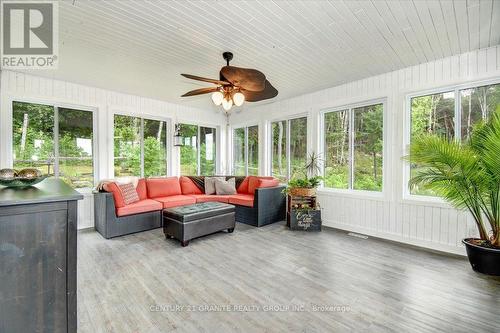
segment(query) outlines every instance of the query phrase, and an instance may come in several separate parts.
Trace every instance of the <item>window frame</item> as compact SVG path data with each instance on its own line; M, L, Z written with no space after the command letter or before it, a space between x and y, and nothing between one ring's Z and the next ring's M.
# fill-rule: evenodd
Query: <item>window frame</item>
M325 187L323 180L319 188L319 192L348 195L361 195L366 197L383 198L386 196L387 188L387 174L386 176L387 164L386 160L387 154L387 103L387 97L373 99L331 107L323 108L319 111L319 144L321 156L325 156L325 135L324 131L325 119L325 114L333 112L348 111L349 121L349 180L347 189ZM369 106L376 105L381 103L383 108L382 131L382 137L383 141L382 148L382 187L381 191L373 191L357 189L353 189L354 181L354 141L355 137L352 125L354 121L354 109ZM325 169L325 164L321 163L322 175L324 175Z
M15 102L23 103L38 104L52 107L54 110L54 125L52 135L54 142L54 178L59 178L59 108L76 110L90 112L92 113L92 150L93 178L93 187L97 185L99 177L99 169L98 165L99 161L98 136L99 138L98 129L99 122L97 118L98 108L94 107L68 103L57 102L33 98L11 97L7 99L10 108L9 113L10 119L8 119L10 134L10 152L7 157L8 164L10 168L13 168L14 161L13 156L14 149L13 148L14 143L13 128L14 111L13 104ZM74 188L78 191L83 192L93 189L85 187L86 188Z
M140 160L140 164L141 174L136 177L144 178L144 120L160 121L164 121L166 124L166 128L168 132L166 134L166 164L166 172L165 176L168 176L171 171L172 164L171 161L172 156L172 152L171 141L172 143L171 134L173 133L172 129L172 125L171 118L151 115L149 114L139 114L131 112L121 111L114 111L111 116L112 129L111 140L111 165L111 172L112 178L116 178L115 171L115 163L114 140L115 124L114 120L116 115L121 116L132 117L141 119L140 137L141 151Z
M244 129L244 146L245 152L244 150L245 168L245 176L248 176L248 167L249 163L248 158L249 154L248 153L248 135L250 127L257 127L258 135L260 132L259 123L252 124L240 125L231 128L231 165L231 174L235 175L235 167L234 158L235 154L234 150L234 132L239 129ZM260 134L258 142L258 147L260 147ZM259 162L259 169L260 171L260 159ZM260 150L259 155L260 157Z
M220 141L221 131L220 126L211 124L201 123L195 123L187 121L180 120L175 123L180 124L193 126L197 126L197 175L200 176L201 174L201 132L200 127L210 128L215 129L216 133L215 138L215 165L214 175L218 175L220 168ZM180 154L180 149L178 149L177 157L178 161L178 165L177 170L178 176L181 176L181 169L180 165L181 161Z
M268 124L267 128L269 135L269 141L268 145L269 153L269 175L273 176L273 137L272 124L281 121L285 121L287 125L286 127L285 154L286 154L287 170L286 179L289 180L291 175L291 171L290 140L290 121L302 118L306 118L306 128L309 133L309 122L310 120L307 112L303 113L296 114L283 118L278 118L270 120ZM310 145L306 144L306 154L309 154L309 146ZM307 137L310 135L307 133Z
M413 98L450 92L454 92L454 127L454 140L461 142L461 127L462 113L461 96L460 91L484 86L500 84L500 78L473 81L459 84L442 86L429 89L411 92L406 94L404 101L404 108L403 145L402 149L404 157L409 154L409 148L411 141L411 101ZM411 193L408 187L408 183L410 179L411 172L410 163L404 161L403 174L402 190L404 202L429 202L449 207L449 205L446 201L439 197L415 194Z

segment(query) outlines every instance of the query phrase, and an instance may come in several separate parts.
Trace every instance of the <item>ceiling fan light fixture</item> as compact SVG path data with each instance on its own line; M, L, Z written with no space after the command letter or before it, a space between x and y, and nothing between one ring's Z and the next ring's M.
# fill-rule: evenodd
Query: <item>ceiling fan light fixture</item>
M245 99L245 98L244 94L238 91L233 95L232 99L234 103L234 105L239 106L240 106L244 103Z
M225 97L222 101L222 106L225 111L229 111L232 108L233 102L231 99L227 99Z
M213 93L211 97L214 104L218 106L222 104L220 103L223 103L224 97L223 93L219 91L217 91Z

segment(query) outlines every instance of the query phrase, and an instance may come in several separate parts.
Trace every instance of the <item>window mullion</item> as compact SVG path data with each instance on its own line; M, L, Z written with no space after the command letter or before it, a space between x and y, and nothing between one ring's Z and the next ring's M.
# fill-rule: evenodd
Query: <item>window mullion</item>
M140 148L141 146L140 153L140 171L141 169L140 176L143 177L144 177L144 119L142 118L140 118Z
M461 111L462 113L461 106L460 91L457 87L455 90L455 107L454 105L455 119L454 123L455 125L455 133L454 133L456 141L461 142Z
M348 112L349 116L349 122L348 126L349 132L349 189L354 189L354 113L352 108L350 108Z
M57 106L53 106L54 112L54 125L53 129L54 155L54 175L55 177L59 177L59 110Z
M291 120L287 120L286 123L286 149L285 149L287 165L287 179L290 180L292 175L291 174L291 150L290 146L291 142L290 138L291 130Z
M248 175L248 154L249 147L248 146L248 127L245 127L245 132L244 143L245 147L244 151L245 157L244 155L245 163L245 175Z
M201 173L201 150L201 130L199 125L197 128L198 129L197 136L197 174L200 175Z

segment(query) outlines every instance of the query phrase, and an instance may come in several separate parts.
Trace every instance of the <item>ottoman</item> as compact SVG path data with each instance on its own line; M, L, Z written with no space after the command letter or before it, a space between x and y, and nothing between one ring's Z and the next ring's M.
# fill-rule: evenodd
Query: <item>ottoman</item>
M235 208L233 205L216 202L206 202L190 205L164 209L162 213L163 219L163 230L166 238L175 238L179 240L183 247L187 246L190 240L199 237L214 233L222 230L226 230L230 233L234 231L235 223Z

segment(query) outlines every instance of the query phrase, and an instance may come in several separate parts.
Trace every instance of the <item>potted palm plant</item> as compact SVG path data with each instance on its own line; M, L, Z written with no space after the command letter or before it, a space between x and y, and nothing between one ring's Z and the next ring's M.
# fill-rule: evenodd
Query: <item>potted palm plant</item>
M409 185L411 187L419 185L432 190L458 209L466 209L472 214L479 233L479 238L467 238L463 240L471 266L476 271L491 275L500 275L500 109L496 110L489 121L476 125L469 140L462 143L433 135L422 136L413 141L410 147L410 155L405 157L410 163L417 164L420 168L411 179Z

